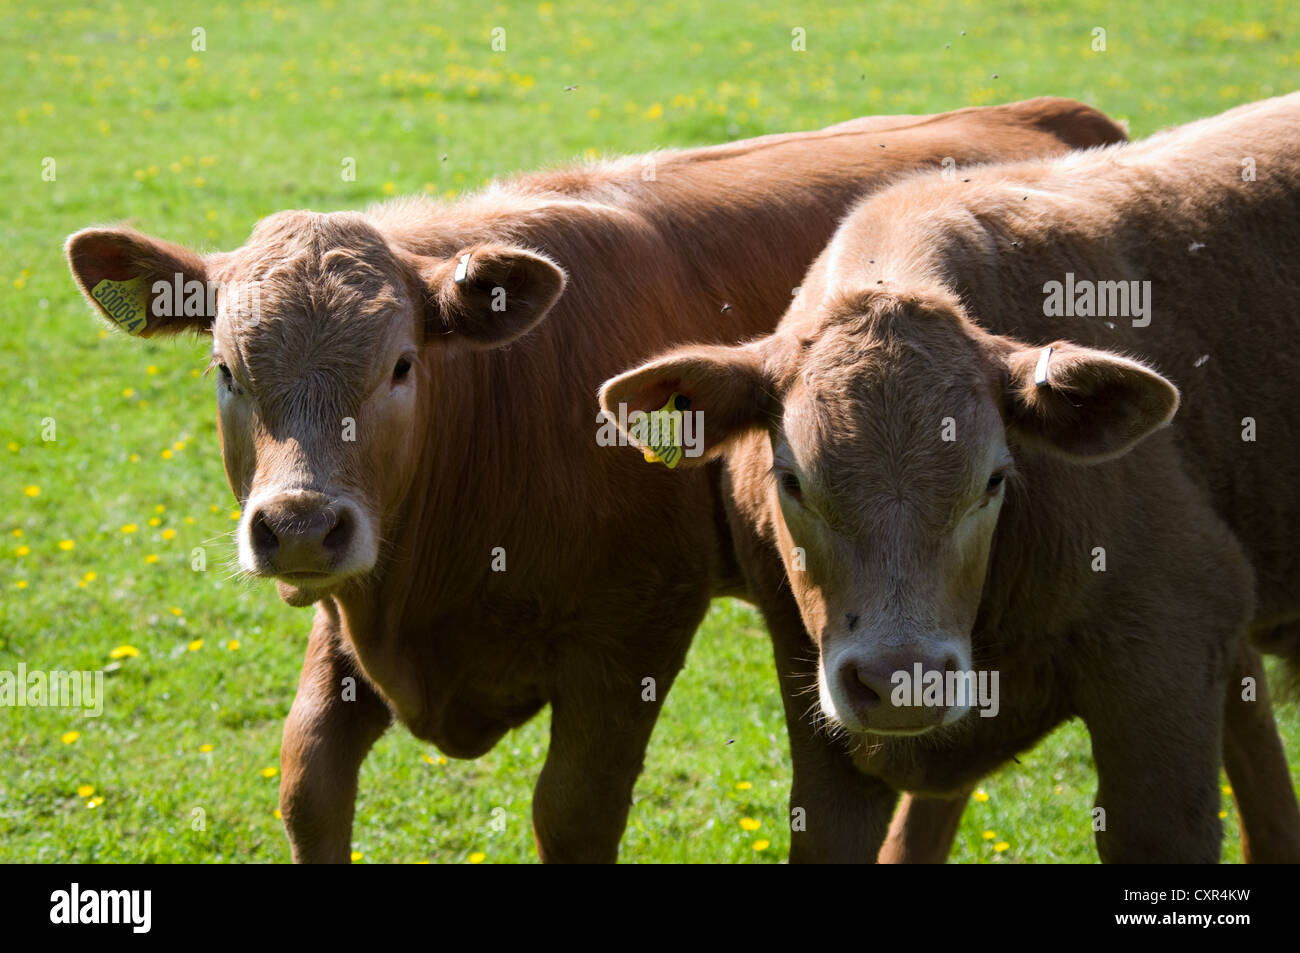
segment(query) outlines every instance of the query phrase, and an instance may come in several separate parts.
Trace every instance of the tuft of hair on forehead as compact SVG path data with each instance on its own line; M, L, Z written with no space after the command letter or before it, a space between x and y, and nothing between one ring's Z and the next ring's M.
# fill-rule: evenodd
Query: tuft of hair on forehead
M955 358L969 353L967 343L981 332L968 318L958 298L942 288L915 287L906 289L872 287L835 291L810 320L801 321L784 353L787 357L781 377L783 391L800 381L821 390L826 387L841 390L851 387L852 376L883 369L883 364L918 352L940 360L946 355Z
M278 320L306 320L314 324L328 318L330 322L366 321L397 305L406 288L399 260L382 235L360 213L344 212L324 214L304 211L277 212L257 224L248 242L229 257L221 277L225 283L247 283L257 286L263 319Z

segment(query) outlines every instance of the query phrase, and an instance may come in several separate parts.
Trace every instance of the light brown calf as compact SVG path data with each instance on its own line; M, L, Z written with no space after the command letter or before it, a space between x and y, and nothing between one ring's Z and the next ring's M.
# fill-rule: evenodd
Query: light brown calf
M600 448L594 390L609 375L671 345L689 341L732 342L773 329L797 282L856 196L894 174L919 167L1045 154L1122 139L1122 131L1098 112L1070 100L1042 99L937 116L864 118L821 130L517 177L452 205L405 200L360 213L281 212L261 222L242 249L204 256L126 229L89 229L70 237L67 251L77 283L105 314L144 334L211 333L225 470L245 513L238 528L240 566L253 576L273 577L285 601L318 608L299 687L283 736L281 806L296 860L347 860L358 766L393 717L453 757L475 758L550 703L553 735L534 799L534 833L544 860L614 860L649 733L711 596L743 591L719 494L719 470L674 475ZM221 284L217 307L170 315L154 285L179 275L188 282ZM345 698L343 679L357 679L355 702Z
M885 849L898 859L945 857L967 792L978 780L1072 715L1088 724L1099 780L1096 812L1078 819L1106 861L1215 861L1220 851L1218 768L1224 762L1239 804L1247 859L1300 861L1300 818L1256 653L1245 636L1300 662L1300 353L1295 311L1300 295L1300 93L1238 109L1131 145L973 170L954 181L927 172L874 195L853 212L813 267L776 334L746 346L684 349L615 379L602 390L604 406L650 410L679 393L703 416L704 460L727 457L741 561L783 655L820 657L804 675L828 724L856 740L856 762L877 788L862 809L872 820L866 853L884 842L897 790L936 797L911 805L929 832L891 833ZM798 618L814 644L798 644Z

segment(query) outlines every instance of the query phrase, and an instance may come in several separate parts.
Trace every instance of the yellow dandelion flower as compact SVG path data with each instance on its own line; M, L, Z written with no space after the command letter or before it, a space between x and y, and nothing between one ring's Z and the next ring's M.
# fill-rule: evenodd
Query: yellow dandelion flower
M183 610L178 607L171 607L169 610L173 615L178 617L183 615Z
M140 455L136 453L133 453L128 456L131 463L138 463L141 459Z
M993 845L993 849L997 852L1002 852L1010 848L1009 842L1002 841Z
M752 783L745 781L736 783L736 788L739 790L748 790L752 788Z
M278 820L282 820L282 814L279 808L273 809L273 816Z
M24 494L29 497L33 498L39 496L41 491L39 485L29 485L24 488Z
M484 852L475 852L470 854L468 859L470 864L478 864L485 860L486 856Z
M162 531L161 536L164 540L169 540L173 539L176 535L176 530L169 528Z
M996 833L992 830L986 830L982 832L982 838L986 840L992 840L996 838Z
M13 537L23 537L24 533L23 529L19 528L15 528L12 532Z
M1056 785L1054 789L1054 793L1058 795L1063 794L1063 785Z
M87 807L91 809L97 808L105 802L104 796L96 796L87 802Z
M65 733L61 736L61 740L66 746L74 743L80 738L80 733L74 729Z
M30 554L30 547L26 545L18 546L15 551L17 555L21 557Z
M125 534L132 534L138 531L138 525L133 523L125 524L121 527L121 532Z
M1229 813L1225 810L1221 810L1218 815L1220 819L1226 819Z
M241 510L237 509L230 512L229 517L232 521L238 521L241 517Z
M10 441L7 446L10 452L17 452L20 446L15 442Z
M770 840L762 839L753 843L753 850L757 852L765 851L770 845Z
M128 387L123 390L122 396L126 398L130 398L134 396L135 392L134 388Z
M198 749L200 753L208 753L214 751L214 747L211 743L206 743L202 745Z
M747 817L740 819L739 824L743 830L750 832L758 830L761 826L761 821Z
M67 539L59 542L58 545L60 550L67 551L71 551L75 546L75 541L71 539Z
M159 372L157 366L153 365L150 365L146 367L146 372L150 375L155 375Z
M363 857L362 852L358 851L352 851L350 855L350 860L355 863L360 861Z
M19 589L26 589L28 586L28 582L25 580L18 580L15 585Z
M172 449L165 449L161 451L161 455L163 459L171 459L174 455Z
M1233 788L1229 785L1224 785L1222 788L1222 794L1230 796L1233 794Z
M83 581L88 582L94 582L97 578L97 572L91 571L84 574Z
M209 508L211 513L216 513L220 511L220 507L216 504L211 504Z
M124 644L118 646L111 650L110 655L111 659L132 658L140 656L139 650L128 644Z
M94 793L95 789L93 785L85 784L77 787L77 796L84 798L90 798Z
M238 640L232 639L226 643L226 648L230 651L238 651L242 645Z
M159 561L159 557L155 554L150 554L145 557L145 562L149 564L154 564Z
M276 776L279 772L279 767L266 767L261 770L262 777L271 778Z
M198 652L203 646L205 640L201 639L196 639L188 643L187 650L191 652Z
M187 525L192 525L195 523L195 519L191 516L185 516L183 522Z
M155 507L155 513L160 514L166 511L166 506L163 504L157 504Z
M173 443L173 448L177 451L183 451L186 445L184 441L177 441ZM157 511L161 512L166 509L160 505Z
M395 194L397 188L393 182L390 181L383 183L382 190L384 194L389 195Z
M982 803L989 801L989 796L984 790L978 790L974 792L974 798L977 802Z
M160 526L161 522L160 518L156 517L151 517L148 521L148 525L155 527Z

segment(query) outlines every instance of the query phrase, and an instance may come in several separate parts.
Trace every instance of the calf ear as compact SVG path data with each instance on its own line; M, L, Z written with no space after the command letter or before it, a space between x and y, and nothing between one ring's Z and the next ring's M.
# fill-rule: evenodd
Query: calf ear
M699 413L700 426L696 430L700 444L684 448L682 466L698 465L723 454L733 438L763 425L775 406L774 389L767 375L761 349L753 345L741 347L701 346L674 352L607 381L598 393L603 413L625 434L633 445L645 450L650 449L639 439L632 414L638 411L645 413L661 410L675 394L684 397L690 403L678 409Z
M1015 349L1006 357L1009 426L1023 439L1046 446L1064 456L1085 463L1120 457L1152 432L1168 424L1179 406L1179 392L1172 383L1141 363L1109 352L1076 346L1068 342L1058 342L1047 348Z
M566 284L566 275L558 265L542 255L517 247L493 244L476 246L450 259L422 259L419 268L426 291L426 318L431 335L452 335L474 346L491 348L506 344L527 332L542 320L562 294Z
M203 289L201 297L204 303L199 310L206 313L206 268L203 258L188 249L127 229L90 228L75 233L66 241L65 250L71 271L81 291L101 315L130 334L143 337L209 329L215 317L173 300L178 275L183 295L187 282L199 282Z

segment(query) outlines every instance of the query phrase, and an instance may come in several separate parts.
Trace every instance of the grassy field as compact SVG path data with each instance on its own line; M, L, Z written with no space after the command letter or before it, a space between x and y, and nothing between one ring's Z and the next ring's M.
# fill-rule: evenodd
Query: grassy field
M0 669L113 669L103 718L52 709L0 709L0 861L286 862L290 853L276 814L280 728L292 699L311 613L282 606L270 585L250 588L227 577L235 508L219 462L212 381L200 378L206 350L198 341L147 343L105 333L75 291L60 251L65 235L88 224L127 221L148 232L211 251L241 245L256 219L282 208L344 209L410 191L453 197L499 174L571 159L816 127L869 112L929 112L1051 93L1078 97L1130 122L1135 136L1300 86L1300 4L1223 2L1173 4L901 2L755 5L606 2L470 4L323 3L0 4L3 226L0 253ZM624 861L778 862L786 856L789 768L779 700L762 621L746 605L715 604L659 723L621 850ZM548 741L545 714L475 762L450 762L398 729L383 739L363 768L353 848L364 862L532 861L529 796ZM1085 730L1075 722L989 780L966 813L953 858L960 862L1094 861L1089 812L1095 781ZM1293 773L1300 770L1300 718L1294 705L1280 711ZM1235 811L1225 795L1225 859L1239 860ZM195 548L205 549L207 572L192 571ZM792 51L793 29L805 30L806 52ZM505 51L491 49L495 27L505 28ZM355 182L339 174L346 157L355 159ZM1105 29L1105 51L1094 50L1094 28Z

